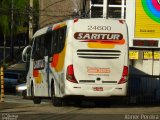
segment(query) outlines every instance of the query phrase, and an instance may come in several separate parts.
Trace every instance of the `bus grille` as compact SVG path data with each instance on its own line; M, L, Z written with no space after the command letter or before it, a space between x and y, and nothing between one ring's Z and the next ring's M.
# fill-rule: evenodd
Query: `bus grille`
M84 50L77 50L77 54L79 58L94 59L115 59L119 58L121 51L117 50L90 50L86 49L88 50L82 49Z

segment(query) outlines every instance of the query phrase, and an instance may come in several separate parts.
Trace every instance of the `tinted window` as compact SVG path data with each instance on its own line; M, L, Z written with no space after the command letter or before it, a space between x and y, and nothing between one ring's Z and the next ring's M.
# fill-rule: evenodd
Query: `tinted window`
M66 34L66 27L64 27L60 29L59 30L58 43L58 48L59 48L57 52L61 52L63 50L65 42Z
M96 7L92 6L91 9L92 13L91 11L91 17L94 18L102 18L103 16L103 7Z
M51 55L57 53L61 52L63 50L65 42L66 34L66 27L63 27L57 30L54 30L52 33L51 49Z
M122 0L108 0L108 4L111 5L121 5L122 4Z
M103 0L91 0L91 3L94 4L103 4Z
M51 47L52 43L51 45L52 37L52 32L48 32L45 37L45 43L44 41L45 50L45 54L44 52L45 56L49 56L48 55L50 56L50 54L49 54L51 50Z
M115 7L111 7L109 8L108 9L108 17L111 18L121 18L121 8Z
M35 38L34 45L33 47L32 58L36 60L41 59L43 59L45 54L45 45L44 47L45 40L45 36L43 35L41 36L39 36Z
M43 56L49 56L47 55L51 56L56 53L58 53L62 51L64 47L65 43L66 33L66 28L68 27L66 27L66 26L59 29L49 32L47 34L36 37L34 43L32 54L32 58L35 60L42 59L45 57Z

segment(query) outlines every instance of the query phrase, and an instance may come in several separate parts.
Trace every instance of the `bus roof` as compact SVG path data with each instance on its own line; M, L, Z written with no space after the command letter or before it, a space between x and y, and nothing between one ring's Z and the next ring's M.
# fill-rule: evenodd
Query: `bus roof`
M34 34L33 38L36 38L34 37L42 35L50 31L57 29L66 25L66 23L67 25L69 21L73 21L71 22L75 21L74 22L81 20L100 20L105 21L103 20L112 21L117 21L121 22L124 20L110 19L102 19L98 18L88 19L81 19L75 18L77 19L72 19L61 22L51 25L48 26L40 29Z
M57 26L62 25L66 25L66 21L64 22L62 22L51 25L48 26L40 29L33 35L33 39L34 38L37 36L43 35L44 34L48 32L53 30L53 28L55 28Z

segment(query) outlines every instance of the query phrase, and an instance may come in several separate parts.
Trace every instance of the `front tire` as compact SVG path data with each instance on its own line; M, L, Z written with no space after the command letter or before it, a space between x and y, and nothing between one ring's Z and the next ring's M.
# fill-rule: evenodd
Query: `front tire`
M52 84L51 89L51 96L52 104L56 107L58 107L62 106L62 98L56 97L55 95L55 91L54 84Z
M34 105L35 104L40 104L41 102L41 98L39 97L35 97L34 94L34 87L32 83L31 92L31 93Z

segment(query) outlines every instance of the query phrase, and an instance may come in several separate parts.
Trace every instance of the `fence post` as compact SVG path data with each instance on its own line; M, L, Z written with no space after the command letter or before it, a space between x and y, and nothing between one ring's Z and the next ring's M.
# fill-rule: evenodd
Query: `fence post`
M0 71L0 76L1 80L0 78L1 82L1 102L4 102L4 70L3 66L1 66Z

